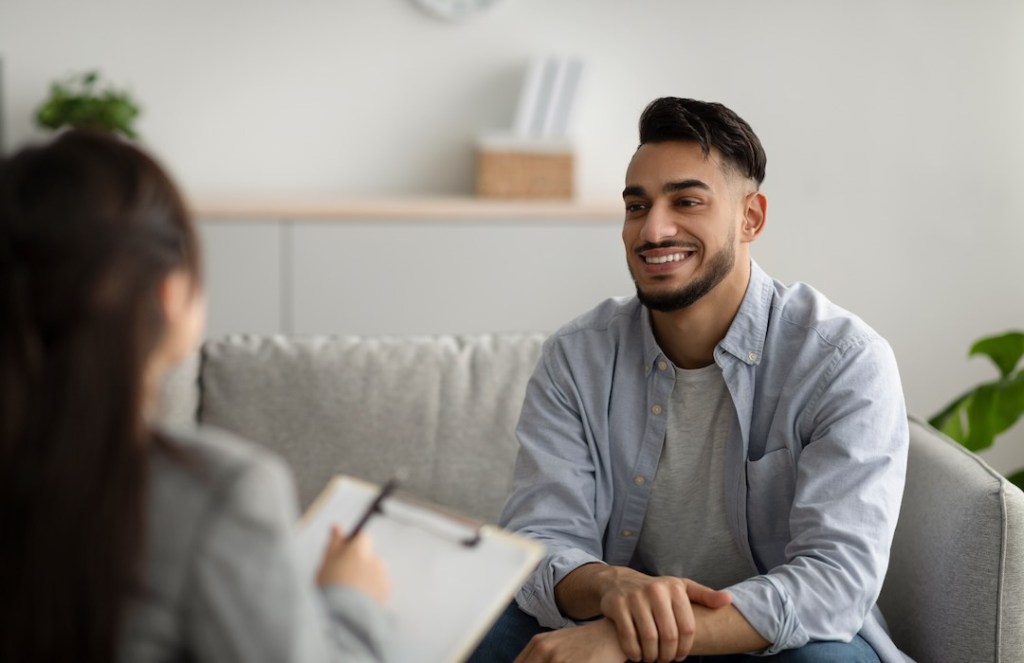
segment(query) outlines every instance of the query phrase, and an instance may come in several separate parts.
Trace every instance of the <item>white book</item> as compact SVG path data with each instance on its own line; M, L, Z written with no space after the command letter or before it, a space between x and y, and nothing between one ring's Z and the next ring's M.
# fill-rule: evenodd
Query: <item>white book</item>
M577 58L565 58L562 62L555 96L555 100L547 119L544 136L563 138L570 134L583 71L583 62Z
M555 94L560 65L560 59L553 57L542 58L543 65L541 69L540 81L538 87L538 93L534 111L531 117L528 131L525 135L536 137L545 135L545 128L552 104L555 103Z
M405 497L399 492L382 499L363 529L372 537L375 551L383 561L392 581L388 604L398 620L390 647L396 660L423 663L455 663L468 658L544 554L544 548L539 542L447 512L434 506ZM304 565L313 572L320 563L333 523L349 533L377 500L381 487L341 474L332 479L300 521L298 537Z
M519 136L530 136L535 122L535 117L537 113L541 95L541 90L544 80L546 62L544 58L537 57L530 60L525 71L517 103L516 113L514 119L512 133Z
M554 129L556 118L561 112L559 107L562 102L562 93L568 73L568 58L553 57L549 60L553 63L553 72L550 87L550 98L544 109L544 116L539 134L544 137L550 137L555 136Z

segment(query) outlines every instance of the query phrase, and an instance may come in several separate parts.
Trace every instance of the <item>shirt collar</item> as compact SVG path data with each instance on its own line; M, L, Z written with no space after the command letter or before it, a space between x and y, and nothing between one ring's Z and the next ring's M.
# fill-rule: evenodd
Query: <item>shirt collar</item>
M765 343L770 315L774 288L774 281L751 259L750 279L740 307L728 331L718 347L750 365L757 365L761 360Z
M718 347L734 356L748 365L758 365L761 360L766 338L774 287L772 279L751 259L751 270L749 282L740 307L728 331ZM665 356L654 336L650 312L645 306L640 305L642 337L644 344L644 362L645 370L649 371L655 362Z

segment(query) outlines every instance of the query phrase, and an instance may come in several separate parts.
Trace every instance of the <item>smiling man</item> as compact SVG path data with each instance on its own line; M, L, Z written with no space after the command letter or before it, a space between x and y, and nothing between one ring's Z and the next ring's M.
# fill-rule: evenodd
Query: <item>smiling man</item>
M848 661L904 660L887 634L876 602L886 571L904 484L908 436L901 384L891 348L874 330L806 284L785 285L767 276L750 257L750 246L766 227L767 198L760 188L767 162L759 140L745 121L721 104L663 97L649 104L640 121L640 143L626 171L622 238L637 297L610 299L556 332L548 341L528 388L517 432L520 443L513 488L501 524L546 543L548 553L479 650L474 660L670 661L701 656L725 660Z

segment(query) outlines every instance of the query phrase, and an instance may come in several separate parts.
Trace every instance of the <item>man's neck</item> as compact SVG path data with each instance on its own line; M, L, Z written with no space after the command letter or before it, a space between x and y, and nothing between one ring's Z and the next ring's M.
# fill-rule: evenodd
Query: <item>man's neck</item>
M651 311L652 328L657 342L666 355L677 367L685 369L701 368L714 362L714 349L727 333L743 300L750 278L750 259L743 262L738 261L732 274L701 299L685 309L671 312Z

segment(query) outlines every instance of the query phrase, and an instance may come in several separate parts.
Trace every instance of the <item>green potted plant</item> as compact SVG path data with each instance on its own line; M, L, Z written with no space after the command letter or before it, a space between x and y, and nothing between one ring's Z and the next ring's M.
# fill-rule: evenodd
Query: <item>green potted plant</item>
M969 356L980 354L989 357L999 370L1000 378L977 385L955 399L928 421L931 425L974 452L990 447L997 436L1009 429L1024 415L1024 369L1021 365L1021 360L1024 355L1024 331L1011 331L1007 333L981 338L970 347ZM1011 482L1024 489L1024 468L1007 477Z
M66 79L52 84L49 96L37 110L36 121L40 126L55 130L65 127L71 127L119 133L133 140L137 135L133 125L139 114L139 108L129 93L111 87L102 83L98 72L91 71L73 75Z

